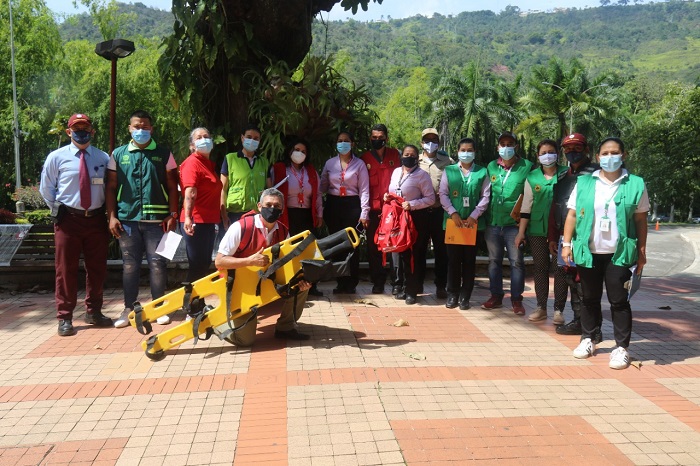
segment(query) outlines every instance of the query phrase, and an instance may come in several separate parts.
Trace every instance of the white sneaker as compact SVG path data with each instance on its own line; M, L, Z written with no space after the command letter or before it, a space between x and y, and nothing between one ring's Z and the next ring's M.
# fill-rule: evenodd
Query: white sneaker
M544 320L548 319L547 318L547 310L538 306L528 317L529 322L536 322Z
M595 346L590 338L584 338L580 343L573 351L573 357L580 359L584 359L589 357L593 355L595 351Z
M125 308L120 315L114 322L114 327L117 328L123 328L129 326L129 322L128 317L129 313L133 311L131 310L133 309Z
M624 347L618 347L611 353L610 358L609 367L613 369L626 369L629 365L629 353Z
M553 325L563 325L565 322L562 311L555 310L554 312L553 319Z
M160 325L166 325L170 323L171 321L170 317L167 314L157 318L156 323Z

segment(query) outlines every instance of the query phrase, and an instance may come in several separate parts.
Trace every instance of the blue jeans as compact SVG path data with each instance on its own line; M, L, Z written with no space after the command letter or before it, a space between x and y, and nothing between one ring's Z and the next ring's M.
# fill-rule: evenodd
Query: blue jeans
M180 227L185 243L188 261L188 271L186 281L192 282L208 275L212 260L212 251L214 246L216 234L216 224L212 223L206 223L196 224L194 228L194 233L191 237L184 232L184 223L180 223Z
M156 248L164 233L161 223L153 223L130 221L125 221L121 224L124 229L119 239L123 260L123 283L125 308L133 309L134 302L138 300L139 284L141 263L145 251L150 273L150 286L152 299L157 299L164 295L167 283L167 263L165 258L155 253Z
M503 283L503 276L502 265L504 254L504 247L507 252L511 270L511 299L516 301L521 300L524 289L524 261L522 249L515 247L515 238L518 233L518 226L512 226L500 227L496 226L488 226L486 230L485 237L489 255L489 265L488 269L490 284L490 291L492 295L500 296L504 296Z

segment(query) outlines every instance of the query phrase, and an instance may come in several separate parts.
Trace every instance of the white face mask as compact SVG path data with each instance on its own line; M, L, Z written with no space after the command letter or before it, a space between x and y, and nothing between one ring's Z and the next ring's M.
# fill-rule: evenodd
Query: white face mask
M305 160L307 155L300 151L296 150L292 152L291 157L292 162L296 164L302 164Z
M423 144L423 148L427 153L432 154L438 150L439 144L432 142L426 142Z
M554 153L548 153L540 155L539 155L538 159L543 166L548 167L553 165L557 163L558 158L558 154Z
M463 152L458 152L458 159L462 162L467 163L472 163L475 157L475 152L469 152L465 151Z
M213 142L211 138L200 138L194 142L195 147L197 152L204 154L208 154L212 151L213 147Z

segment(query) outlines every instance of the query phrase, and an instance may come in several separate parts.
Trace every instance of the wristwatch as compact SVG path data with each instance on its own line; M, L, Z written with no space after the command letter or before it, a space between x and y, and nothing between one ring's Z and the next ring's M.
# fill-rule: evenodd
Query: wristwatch
M572 243L570 242L562 242L562 247L569 247L569 249L572 245Z

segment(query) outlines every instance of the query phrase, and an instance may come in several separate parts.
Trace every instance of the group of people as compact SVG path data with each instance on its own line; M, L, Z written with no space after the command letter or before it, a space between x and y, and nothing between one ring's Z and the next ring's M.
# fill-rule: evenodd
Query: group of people
M78 262L81 250L86 260L86 324L125 327L138 295L140 268L144 253L149 265L151 298L163 297L167 285L166 260L154 252L164 232L180 228L184 235L189 265L187 281L194 281L208 274L219 229L218 269L268 265L262 250L292 235L327 225L330 234L351 226L365 231L372 293L383 294L388 281L394 296L409 305L416 303L425 283L427 251L431 242L434 256L436 296L449 308L469 309L474 286L477 245L444 244L447 218L459 228L475 228L478 240L485 240L489 257L490 297L480 307L491 310L504 306L503 259L506 253L510 264L510 302L514 314L524 315L524 246L528 243L534 260L534 277L537 308L527 317L532 323L548 319L549 273L555 260L553 321L559 334L582 335L574 356L581 359L593 355L602 337L601 296L604 282L611 306L616 344L609 366L619 369L628 366L632 317L625 283L644 267L649 200L643 180L624 169L624 142L610 137L598 147L598 165L591 160L586 137L575 132L559 142L547 138L537 145L537 164L519 156L518 138L508 131L498 136L498 158L485 165L478 164L475 140L466 137L458 143L456 162L440 149L440 135L434 127L422 131L420 148L409 144L400 151L388 146L388 128L381 123L371 127L369 150L357 157L354 134L344 130L337 135L335 155L327 160L319 175L310 162L310 145L302 139L291 140L280 161L272 164L257 151L263 134L254 124L242 129L240 150L227 154L219 172L209 156L215 144L207 128L195 128L190 135L190 154L178 168L171 152L153 140L153 118L145 111L135 111L129 119L130 142L109 155L89 145L94 129L87 114L72 115L66 131L72 142L48 155L42 174L41 192L56 218L56 297L59 336L73 335L72 315L77 299ZM389 255L389 267L384 267L383 255L374 240L387 196L400 197L417 230L417 238L409 250ZM124 311L114 323L101 312L109 233L118 239L123 258ZM303 298L285 304L274 335L279 338L306 339L295 327L307 295L323 295L314 285L304 282L298 286ZM333 294L354 294L359 281L359 254L351 255L348 276L338 277ZM256 332L249 330L234 341L242 345L251 345ZM569 291L574 317L566 324L563 314ZM560 165L560 147L569 164ZM157 321L166 325L170 320L166 314Z

